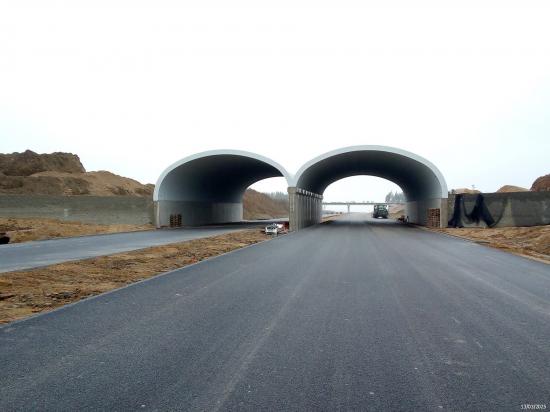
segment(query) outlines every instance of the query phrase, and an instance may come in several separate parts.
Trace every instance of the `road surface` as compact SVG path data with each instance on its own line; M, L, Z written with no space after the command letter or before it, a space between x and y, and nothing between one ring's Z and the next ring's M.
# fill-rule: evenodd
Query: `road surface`
M320 225L191 266L36 317L0 328L0 410L390 410L520 410L523 404L545 404L550 407L550 266L455 238L386 222L365 222L359 214L346 220Z
M249 227L254 227L271 221L250 221L220 226L207 226L199 228L189 228L117 233L65 238L10 244L0 246L0 274L11 271L27 269L64 262L130 251L155 246L213 236L238 230Z

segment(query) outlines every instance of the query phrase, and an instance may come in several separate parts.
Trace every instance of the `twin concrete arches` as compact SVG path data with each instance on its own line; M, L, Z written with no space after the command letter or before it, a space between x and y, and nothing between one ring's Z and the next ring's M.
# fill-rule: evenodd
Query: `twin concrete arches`
M170 225L170 215L182 215L182 225L191 226L242 221L243 212L242 198L246 189L255 182L272 177L284 177L288 185L291 230L297 230L320 222L322 211L322 194L331 183L346 177L361 175L377 176L391 181L401 187L407 199L406 212L411 222L426 225L429 209L441 209L441 222L446 222L446 201L448 194L445 179L435 165L416 154L392 147L368 145L342 148L321 155L304 164L294 176L278 163L266 157L249 152L234 150L218 150L204 152L187 157L169 166L159 177L154 191L155 221L157 227Z

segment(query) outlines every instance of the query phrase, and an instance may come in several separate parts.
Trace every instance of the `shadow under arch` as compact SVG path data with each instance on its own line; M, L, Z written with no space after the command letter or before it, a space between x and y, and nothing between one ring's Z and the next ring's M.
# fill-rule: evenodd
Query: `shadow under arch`
M448 196L447 185L443 176L437 167L426 159L411 152L387 146L369 145L361 145L337 149L323 154L312 159L302 166L293 178L289 189L291 216L291 229L298 229L320 222L322 210L322 194L331 183L346 177L362 175L368 175L383 178L393 182L402 188L407 199L406 212L411 223L426 224L428 219L428 210L433 208L440 209L441 217L441 222L446 222L446 200Z
M242 220L243 212L242 198L246 189L255 182L272 177L284 177L288 183L292 179L287 171L275 161L261 155L245 151L227 149L207 151L183 158L166 168L157 180L153 196L155 208L155 223L157 228L170 225L170 215L181 215L183 226L194 226L218 223L238 222Z

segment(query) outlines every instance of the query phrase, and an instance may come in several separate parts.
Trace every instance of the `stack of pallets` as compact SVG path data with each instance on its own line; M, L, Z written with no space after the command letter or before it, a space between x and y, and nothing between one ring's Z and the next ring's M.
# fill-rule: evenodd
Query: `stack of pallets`
M182 225L182 218L181 214L171 214L170 217L170 227L181 227Z
M439 208L431 208L429 209L428 210L428 217L427 226L430 227L434 227L439 228L440 226L440 219L441 213Z

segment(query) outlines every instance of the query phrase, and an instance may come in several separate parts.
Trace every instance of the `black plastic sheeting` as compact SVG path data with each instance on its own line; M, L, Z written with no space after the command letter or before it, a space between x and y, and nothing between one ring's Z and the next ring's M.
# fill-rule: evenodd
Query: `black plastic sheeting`
M448 223L449 227L459 228L464 227L464 220L468 223L474 223L479 224L482 220L488 227L492 227L496 225L502 216L495 220L491 214L487 206L484 198L482 194L478 194L475 199L475 203L472 211L468 213L466 209L465 202L463 194L456 194L454 208L452 217Z

